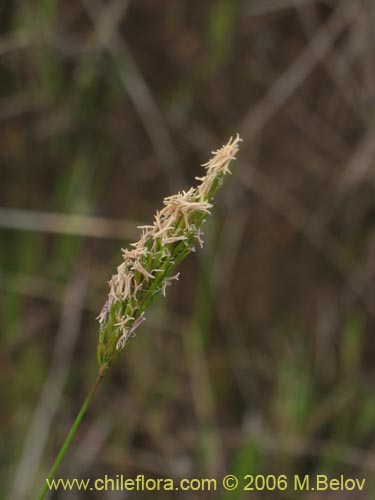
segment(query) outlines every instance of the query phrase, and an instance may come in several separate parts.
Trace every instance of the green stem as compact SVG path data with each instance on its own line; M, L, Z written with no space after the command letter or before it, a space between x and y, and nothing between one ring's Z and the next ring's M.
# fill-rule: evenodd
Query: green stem
M51 468L48 478L44 482L43 487L37 500L43 500L49 488L48 484L52 481L57 470L61 462L64 457L73 438L85 414L91 401L97 390L106 372L100 372L96 380L83 404L68 434L64 442L54 463Z

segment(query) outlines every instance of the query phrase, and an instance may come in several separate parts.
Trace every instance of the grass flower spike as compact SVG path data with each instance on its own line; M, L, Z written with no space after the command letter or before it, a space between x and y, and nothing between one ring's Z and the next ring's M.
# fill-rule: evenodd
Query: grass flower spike
M97 353L99 372L97 379L83 404L67 436L44 484L38 500L44 499L48 489L48 485L52 480L86 412L89 405L109 367L121 354L128 343L134 336L137 329L145 319L145 311L154 297L160 293L165 296L167 287L180 276L174 272L176 268L187 255L195 250L196 244L203 246L201 226L212 207L212 201L226 174L230 172L229 167L239 148L240 137L238 135L224 146L213 153L213 157L203 166L206 170L205 175L196 179L201 182L196 187L165 198L163 209L157 211L152 225L140 226L141 234L139 241L131 245L131 249L122 249L123 262L118 266L117 271L110 280L108 297L98 317L99 323L99 337Z
M110 288L108 298L98 318L99 326L98 361L101 373L105 372L118 357L145 318L145 311L154 296L161 292L165 296L166 289L179 275L174 273L176 267L187 255L195 250L196 243L203 245L201 226L212 207L211 202L225 175L230 172L229 163L234 159L239 147L240 138L238 135L224 146L215 152L209 162L203 165L206 170L205 176L197 178L200 182L198 186L164 199L164 207L157 211L152 225L140 226L141 236L138 242L131 245L132 249L122 249L123 261L109 282Z

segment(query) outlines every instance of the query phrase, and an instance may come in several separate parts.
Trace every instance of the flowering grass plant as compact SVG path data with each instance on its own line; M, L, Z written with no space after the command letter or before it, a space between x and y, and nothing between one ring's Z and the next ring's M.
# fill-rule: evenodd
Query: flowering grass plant
M108 369L118 358L145 319L145 312L154 297L158 294L166 294L167 287L180 276L175 270L188 254L195 251L196 245L203 246L201 227L206 218L211 212L213 199L226 174L230 173L229 164L235 157L241 140L238 135L221 148L213 152L212 158L204 165L205 175L196 179L200 182L197 186L165 198L163 208L155 213L153 225L140 226L141 234L139 241L131 245L131 248L122 250L123 260L109 282L109 295L98 317L99 323L99 338L97 352L99 371L97 379L82 407L51 469L48 480L52 480L88 407L90 402ZM48 484L46 480L38 500L43 500L48 489Z

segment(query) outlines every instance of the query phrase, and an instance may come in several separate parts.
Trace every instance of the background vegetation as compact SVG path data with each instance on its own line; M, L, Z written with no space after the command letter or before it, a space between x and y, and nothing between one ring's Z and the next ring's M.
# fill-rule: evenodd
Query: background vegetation
M219 195L214 217L206 227L206 247L182 265L181 281L169 289L167 299L154 303L138 336L101 388L60 472L62 477L93 477L119 474L134 477L139 473L157 477L220 476L226 473L327 474L369 478L367 492L347 497L369 499L374 493L375 352L374 333L375 212L372 173L375 148L374 119L374 7L370 0L152 0L42 0L35 2L10 1L0 2L0 230L1 390L0 425L1 498L25 500L38 488L96 373L97 316L107 295L106 282L121 260L120 248L137 238L136 224L150 222L163 197L191 183L209 154L238 130L244 139L233 176ZM251 498L343 499L344 493L258 493ZM53 498L126 498L121 494L58 493ZM241 499L240 491L214 497ZM142 498L165 498L165 494L143 494ZM189 499L205 498L204 493L189 494ZM168 498L188 498L177 492Z

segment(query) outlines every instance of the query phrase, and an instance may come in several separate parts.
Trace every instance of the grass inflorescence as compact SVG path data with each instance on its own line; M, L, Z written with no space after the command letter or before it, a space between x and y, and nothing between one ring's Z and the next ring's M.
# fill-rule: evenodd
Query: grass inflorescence
M201 227L212 207L212 201L225 176L229 172L229 163L234 159L239 147L240 138L238 135L224 146L215 152L209 162L203 165L206 169L206 175L197 178L200 182L197 186L165 198L163 209L157 211L152 225L140 226L141 234L139 241L131 245L131 249L122 249L123 261L109 282L110 288L108 298L98 318L99 322L98 363L102 374L118 358L130 339L134 337L136 330L145 319L145 311L156 294L166 294L166 288L180 276L174 273L177 266L188 254L194 251L196 244L203 245Z

